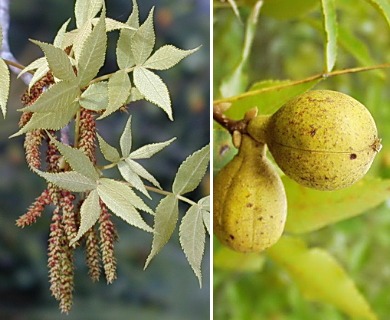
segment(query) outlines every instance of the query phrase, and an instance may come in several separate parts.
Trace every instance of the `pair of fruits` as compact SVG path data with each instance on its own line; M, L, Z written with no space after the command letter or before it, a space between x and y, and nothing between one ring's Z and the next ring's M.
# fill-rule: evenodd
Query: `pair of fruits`
M375 123L370 113L361 103L347 95L338 92L326 90L314 90L303 94L289 101L271 116L257 116L248 123L247 134L243 135L238 154L216 176L214 182L214 232L221 242L234 250L242 252L259 252L273 245L281 236L287 216L287 199L281 179L270 161L266 158L267 145L275 161L285 174L304 186L321 190L336 190L350 186L365 175L381 146Z

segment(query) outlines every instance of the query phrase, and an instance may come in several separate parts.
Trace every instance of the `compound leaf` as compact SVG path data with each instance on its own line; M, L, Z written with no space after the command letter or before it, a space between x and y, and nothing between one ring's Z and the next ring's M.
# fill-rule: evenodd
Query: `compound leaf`
M31 40L32 42L40 47L44 53L50 69L55 77L62 80L73 81L76 77L74 72L73 67L68 55L60 48L53 46L55 45L34 40Z
M131 85L129 77L126 71L122 70L119 70L112 75L108 81L108 105L105 111L98 119L101 119L107 116L121 108L125 103L127 99L130 94Z
M209 234L211 229L210 226L211 223L210 218L211 220L210 211L210 196L206 196L198 201L198 204L201 208L203 220L203 222Z
M98 134L97 133L97 137L99 142L99 146L101 151L103 155L106 160L114 163L118 162L120 160L120 156L119 152L115 148L110 145Z
M157 180L144 168L138 163L128 158L127 157L126 161L130 168L138 175L146 180L150 182L157 187L161 189L161 187Z
M87 85L97 74L100 69L104 63L107 45L107 39L105 21L105 9L103 12L98 22L83 44L80 55L78 61L78 75L79 83L80 87Z
M146 100L151 102L155 104L164 110L167 114L170 120L173 120L172 116L171 103L169 93L167 88L165 84L160 77L147 69L142 67L136 67L134 70L134 83L137 88L145 98Z
M186 159L180 166L176 174L173 184L172 189L175 194L179 194L181 195L195 190L201 181L203 177L206 172L208 166L210 155L209 144L201 149L195 152Z
M105 82L98 82L91 85L82 93L79 101L81 106L86 109L94 111L99 111L107 108L108 102L108 83L104 81Z
M187 259L199 281L201 287L201 266L202 258L204 253L205 239L205 229L203 224L202 211L198 205L192 205L188 210L182 220L179 230L180 242Z
M47 181L52 183L60 188L71 191L76 192L85 192L90 191L96 189L97 184L96 181L81 174L77 172L73 171L63 172L57 173L43 172L37 169L33 169L35 173L47 180Z
M66 33L66 30L69 24L71 19L69 18L61 27L57 33L53 42L53 44L55 47L62 48L64 49L63 44L63 40Z
M182 50L175 47L171 45L165 45L157 50L143 65L145 68L159 70L164 70L168 69L172 67L178 63L183 59L193 53L197 51L200 47L190 50Z
M133 187L141 192L149 198L151 199L151 198L144 185L141 179L132 169L128 164L126 161L120 161L117 166L123 178L133 186Z
M156 209L154 220L154 229L155 231L153 235L152 249L145 263L144 269L148 266L151 261L153 257L157 255L170 238L176 225L178 218L178 201L175 195L171 194L162 199Z
M85 176L94 180L97 180L99 176L93 164L88 157L84 152L80 150L64 144L56 140L54 137L50 136L51 140L56 146L66 161L70 166L73 170Z
M131 121L131 115L130 115L127 121L124 129L122 134L120 138L120 146L122 154L123 157L127 158L129 155L131 151L132 143Z
M135 32L139 27L139 12L137 2L133 0L133 10L126 24L135 30L129 29L122 29L118 40L116 49L117 63L120 69L125 69L131 67L135 65L135 60L132 52L131 47L132 38Z
M92 190L82 204L80 210L80 226L78 232L76 236L70 243L71 246L76 242L96 223L99 218L101 211L99 200L99 196L97 190Z
M149 232L153 232L153 229L149 226L148 226L139 213L136 209L135 201L134 200L136 196L129 186L123 183L110 179L105 178L101 178L98 182L97 190L99 195L101 199L114 214L121 218L129 224ZM142 200L138 197L137 202L141 201L143 209L147 208L148 211L152 211L142 202Z
M75 10L76 24L78 28L79 28L84 25L87 21L95 17L98 12L99 12L103 5L103 0L77 0L75 4Z
M4 117L5 118L7 110L7 103L9 95L10 81L10 73L7 65L2 58L1 60L0 58L0 89L1 87L0 94L0 107Z
M154 6L150 12L146 20L138 29L134 34L131 39L131 49L134 59L135 65L141 65L145 62L152 52L154 47L155 41L155 36L153 24L153 18Z
M68 81L62 81L51 86L48 90L41 94L34 104L21 109L21 111L37 112L42 113L55 112L59 114L66 110L74 101L80 93L77 83Z
M134 159L146 159L151 157L158 152L172 143L176 138L173 138L169 140L164 142L145 145L134 151L130 153L129 158Z
M74 116L79 109L79 104L75 102L70 105L66 109L62 109L61 112L53 112L41 113L35 112L32 116L28 123L23 127L16 133L10 136L10 138L14 137L33 130L38 129L43 129L58 130L62 128L68 124Z

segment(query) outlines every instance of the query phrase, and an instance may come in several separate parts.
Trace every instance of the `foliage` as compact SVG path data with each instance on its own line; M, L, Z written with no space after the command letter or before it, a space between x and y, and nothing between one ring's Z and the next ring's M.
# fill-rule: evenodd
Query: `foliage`
M116 278L116 260L114 254L114 245L118 236L110 212L137 228L153 234L152 251L147 262L160 251L169 239L177 223L177 219L166 219L167 212L161 207L154 212L134 190L151 199L149 192L165 195L168 203L178 215L178 200L189 203L190 207L180 224L180 243L190 264L201 284L201 265L206 234L205 227L209 230L209 205L205 197L196 203L183 195L197 188L206 172L209 160L209 146L205 147L189 156L178 169L171 192L162 190L157 180L137 160L148 159L171 144L175 139L146 145L132 151L133 135L130 116L120 138L120 152L106 142L97 132L97 126L100 120L119 110L124 111L135 101L144 99L160 107L173 121L173 115L168 88L160 77L153 70L167 70L198 49L182 50L170 45L163 46L154 52L155 36L153 21L153 7L144 23L140 24L137 1L133 0L133 10L126 23L107 18L104 0L77 0L75 4L76 29L67 31L69 20L60 28L52 44L33 40L43 51L45 57L39 58L23 69L21 73L29 72L34 75L22 100L24 106L21 110L20 130L10 137L25 135L25 144L26 159L30 169L47 181L47 187L31 206L26 214L17 219L17 226L24 227L34 223L47 205L54 204L49 240L48 264L52 295L60 302L61 311L68 313L72 305L73 277L73 250L85 242L89 272L93 281L99 280L102 265L108 284ZM108 33L119 29L120 34L116 47L116 54L119 70L110 74L98 75L105 61ZM8 67L0 68L0 77L5 89L0 98L0 105L5 116L8 91L10 81ZM124 180L120 181L110 178L105 171L117 167ZM110 163L104 165L97 164L96 145L97 140L104 158ZM140 211L155 215L155 228L149 226ZM41 154L46 144L46 168L41 169ZM144 185L143 179L151 183L156 187ZM74 134L70 137L69 130L74 127ZM5 60L0 60L5 65L10 63ZM166 236L161 240L161 233ZM73 144L68 142L73 138Z
M277 244L262 254L243 255L223 248L214 237L214 315L216 319L278 318L283 319L344 319L343 313L351 318L375 319L387 316L388 306L380 299L388 294L383 271L387 265L385 249L380 243L389 241L388 224L380 223L379 213L387 212L389 164L388 159L389 150L388 109L390 102L387 73L379 69L388 68L390 64L374 65L389 61L389 44L377 38L378 33L388 34L390 17L387 4L382 1L369 1L365 3L325 1L235 1L240 17L245 23L240 22L230 5L214 0L214 104L223 107L225 117L238 120L243 119L246 112L256 106L260 114L272 114L288 100L314 87L343 91L362 101L374 116L384 147L376 159L368 177L347 189L330 192L323 192L305 188L283 176L288 202L288 213L285 234ZM214 127L214 173L218 172L236 153L228 132L215 122ZM318 302L308 304L306 299Z

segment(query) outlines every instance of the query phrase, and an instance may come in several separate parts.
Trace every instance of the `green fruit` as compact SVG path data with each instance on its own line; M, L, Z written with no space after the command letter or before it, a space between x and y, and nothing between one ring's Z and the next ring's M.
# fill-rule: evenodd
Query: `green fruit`
M321 190L335 190L347 187L354 183L364 176L370 167L375 156L381 147L375 123L370 113L361 103L349 96L338 92L326 90L314 90L303 94L289 101L269 118L260 118L249 125L248 131L258 140L265 140L276 162L285 174L299 183L305 186Z
M258 143L247 135L243 135L239 152L216 176L214 180L214 233L221 242L232 249L241 252L259 252L273 245L280 237L284 228L287 211L287 202L283 185L279 176L265 155L266 148L264 144Z

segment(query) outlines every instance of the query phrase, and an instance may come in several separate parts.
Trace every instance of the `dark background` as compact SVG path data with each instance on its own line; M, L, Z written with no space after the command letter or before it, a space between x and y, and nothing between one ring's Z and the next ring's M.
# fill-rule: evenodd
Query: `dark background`
M67 316L60 314L57 303L50 295L47 273L47 238L51 212L47 209L37 223L23 230L15 227L15 221L41 192L44 187L44 181L28 170L24 157L23 138L7 139L10 135L17 131L21 95L25 89L24 83L12 75L11 90L7 118L1 121L0 134L0 319L95 319L209 319L210 266L210 251L207 237L205 257L202 265L203 285L201 289L180 247L176 229L171 240L144 272L143 267L151 245L151 235L134 228L114 217L114 222L118 229L120 240L115 248L118 262L118 279L111 285L106 285L104 278L98 283L92 283L87 274L83 249L76 250L74 303L71 313ZM157 179L164 189L169 190L178 166L188 155L209 142L209 2L205 0L170 1L166 0L154 1L139 1L141 24L146 18L149 10L155 5L156 49L164 44L172 44L183 49L190 49L202 45L200 50L183 61L172 69L159 73L170 91L175 122L171 122L162 110L146 102L133 103L128 109L133 116L133 144L135 148L147 143L162 141L177 136L175 143L153 158L142 163ZM73 1L12 0L11 7L10 45L13 53L21 64L26 65L41 55L40 49L28 41L28 38L52 42L58 29L68 18L72 17L71 27L74 27ZM99 132L113 145L117 147L120 134L127 119L128 114L119 112L98 123ZM128 0L107 1L107 16L125 22L132 9L132 2ZM115 44L119 33L113 31L109 36L109 52L102 75L118 69L115 62ZM208 179L204 179L201 188L189 197L198 199L209 192ZM149 204L154 208L160 197L155 196L155 202ZM181 208L181 217L187 208L184 204ZM113 176L118 175L114 169Z

